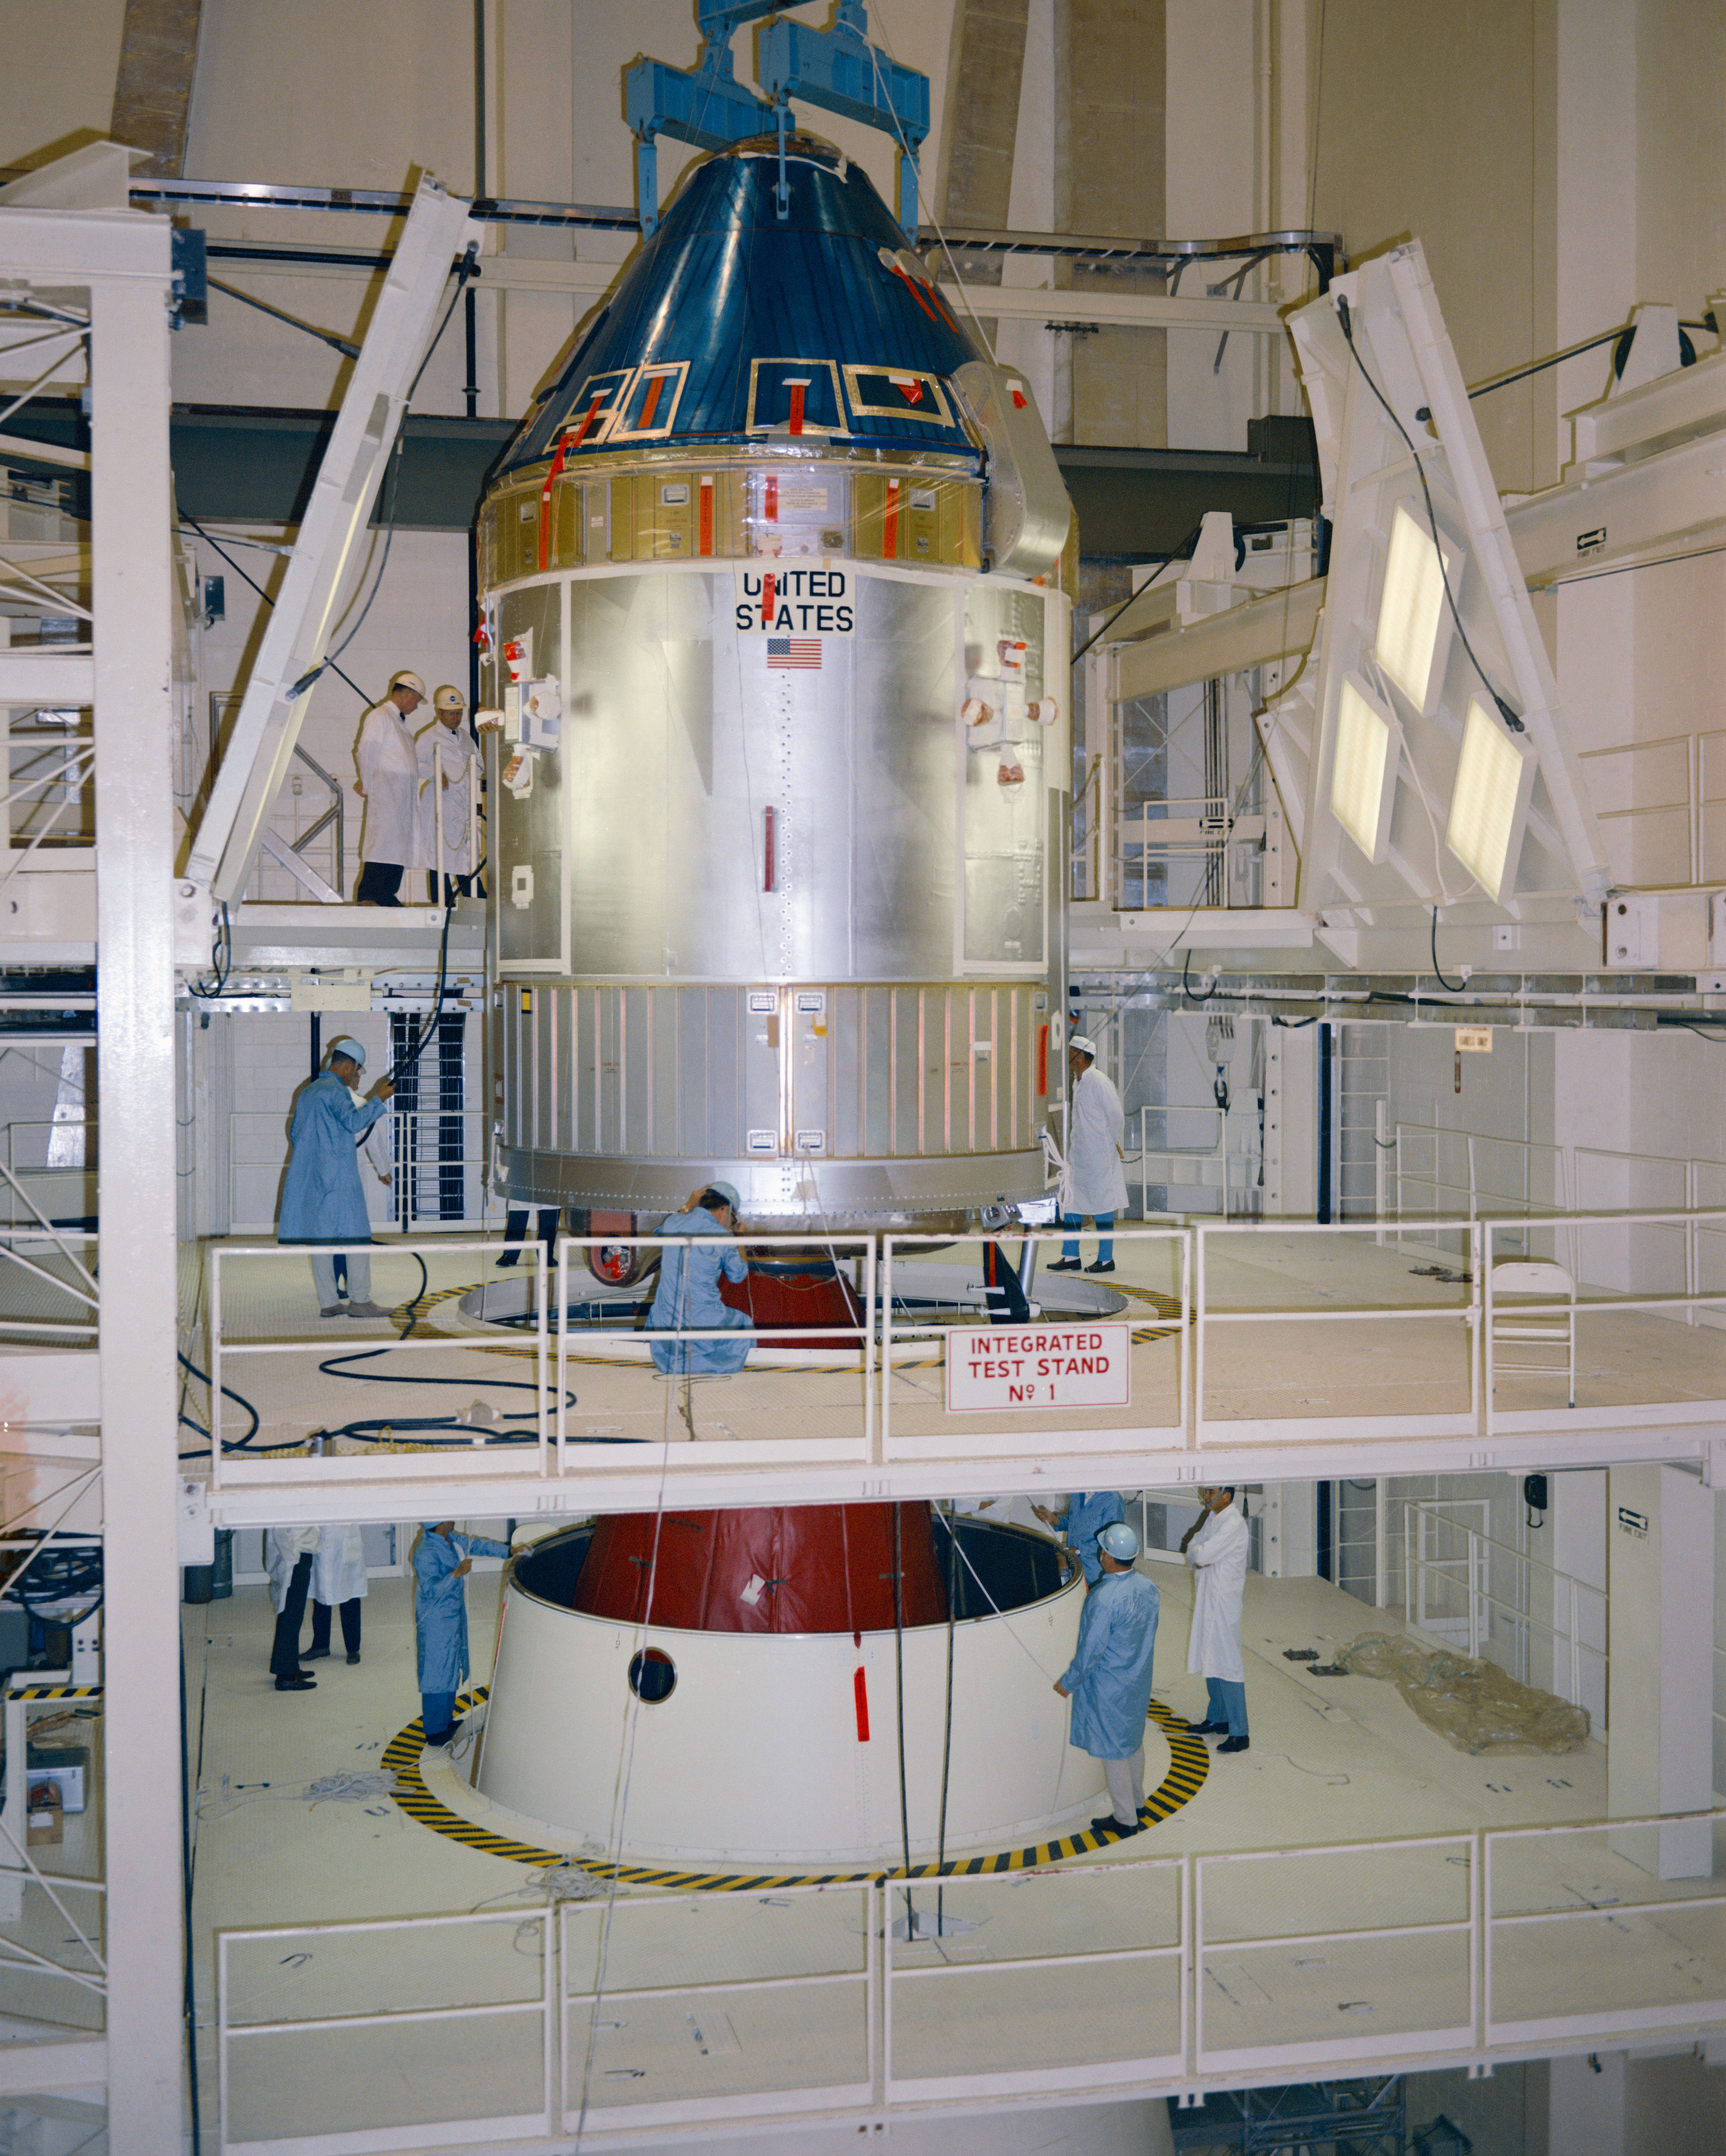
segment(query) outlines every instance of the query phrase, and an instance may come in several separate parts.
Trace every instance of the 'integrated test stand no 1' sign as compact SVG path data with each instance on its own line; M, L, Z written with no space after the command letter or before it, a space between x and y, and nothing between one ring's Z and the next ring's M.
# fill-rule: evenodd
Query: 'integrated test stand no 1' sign
M946 1403L948 1412L1128 1406L1130 1402L1130 1325L1079 1323L1063 1325L996 1326L950 1332L946 1342Z

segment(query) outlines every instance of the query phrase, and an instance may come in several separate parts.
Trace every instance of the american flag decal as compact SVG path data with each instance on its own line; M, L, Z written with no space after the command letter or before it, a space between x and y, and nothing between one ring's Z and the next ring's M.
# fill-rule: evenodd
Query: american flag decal
M822 665L822 643L820 638L807 639L771 637L767 641L768 665L770 669L819 670Z

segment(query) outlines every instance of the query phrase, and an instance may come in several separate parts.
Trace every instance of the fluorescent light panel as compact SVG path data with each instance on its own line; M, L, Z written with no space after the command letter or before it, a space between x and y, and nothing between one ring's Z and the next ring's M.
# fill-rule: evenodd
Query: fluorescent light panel
M1405 503L1398 502L1393 518L1375 639L1375 655L1390 679L1420 713L1428 711L1446 612L1441 557L1430 531L1416 521ZM1442 650L1448 654L1448 636L1442 638Z
M1477 697L1469 703L1449 814L1446 844L1492 900L1498 901L1513 877L1536 765L1533 752L1513 740Z
M1330 792L1331 810L1361 852L1375 865L1383 861L1388 850L1390 813L1395 778L1395 757L1390 721L1369 701L1352 679L1344 678L1337 706Z

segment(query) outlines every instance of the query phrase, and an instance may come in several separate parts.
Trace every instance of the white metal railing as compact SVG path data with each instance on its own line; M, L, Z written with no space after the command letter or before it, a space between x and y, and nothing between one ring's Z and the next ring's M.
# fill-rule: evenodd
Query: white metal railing
M918 1907L916 1929L908 1919L904 1939L890 1923L884 1928L882 2086L889 2102L1080 2090L1094 2085L1101 2062L1086 2056L1092 2044L1107 2056L1112 2077L1140 2081L1179 2077L1190 2051L1195 1988L1188 1860L1175 1855L1090 1866L1085 1865L883 1887L886 1908ZM988 2041L990 2003L1007 1993L1031 2011L1013 2014ZM1086 1987L1080 2015L1056 2005L1066 1985ZM1114 1908L1099 1919L1095 1892L1104 1876ZM954 2029L969 2028L973 2056L954 2052ZM1011 1900L1011 1926L994 1924L992 1905ZM948 1937L940 1926L954 1917L971 1936ZM1159 2020L1169 2040L1158 2047L1151 2035ZM1113 2049L1106 2040L1117 2031L1131 2048ZM1169 1890L1159 1905L1150 1896L1164 1882ZM1092 1941L1093 1926L1102 1930L1106 1943Z
M1227 794L1164 798L1117 808L1115 819L1114 903L1117 910L1136 911L1186 904L1194 897L1208 907L1256 907L1266 904L1266 870L1274 891L1279 886L1285 836L1280 804L1274 797L1261 808L1233 814ZM1154 872L1160 865L1168 879L1176 863L1191 870L1185 890L1152 895ZM1135 901L1128 893L1135 883L1140 894Z
M1494 1137L1398 1122L1390 1147L1395 1210L1400 1234L1413 1225L1425 1236L1431 1226L1430 1214L1446 1211L1463 1214L1471 1220L1505 1211L1564 1212L1574 1203L1573 1149L1518 1139ZM1536 1168L1544 1166L1554 1186L1549 1194L1534 1191ZM1519 1188L1505 1188L1503 1173L1507 1160L1516 1164ZM1425 1164L1405 1163L1404 1147L1425 1148ZM1431 1193L1430 1206L1420 1204L1420 1194Z
M822 1319L817 1335L856 1342L855 1373L863 1383L855 1436L803 1436L797 1449L804 1459L847 1460L866 1457L869 1435L876 1425L878 1394L875 1238L823 1235L819 1245L863 1309L862 1322ZM559 1474L568 1465L568 1373L571 1336L570 1254L603 1249L665 1254L669 1248L737 1250L775 1250L807 1257L814 1239L808 1235L687 1237L591 1235L561 1239L557 1252L556 1460ZM692 1374L675 1349L696 1342L754 1341L767 1349L795 1348L810 1337L809 1329L747 1323L726 1327L637 1327L633 1305L615 1327L598 1335L602 1345L613 1347L622 1332L641 1351L634 1362L653 1366L656 1375L671 1380L662 1404L665 1432L670 1435L680 1412L678 1378ZM702 1442L702 1459L711 1466L747 1462L760 1455L758 1444L725 1437ZM654 1347L670 1351L670 1369L659 1371L651 1354ZM637 1300L645 1300L651 1291L643 1282ZM854 1264L848 1272L841 1261L849 1256ZM696 1435L691 1422L684 1425L691 1439ZM577 1344L593 1336L576 1334Z
M1279 2066L1308 2066L1469 2049L1477 2044L1480 2018L1481 1866L1477 1835L1464 1834L1261 1851L1224 1851L1192 1858L1194 1909L1194 2067L1200 2072ZM1207 2016L1215 2026L1218 1994L1206 1981L1220 1956L1277 1955L1295 1967L1325 1966L1330 1958L1311 1950L1343 1948L1348 1964L1333 1982L1369 1992L1367 1999L1324 1999L1325 2020L1337 2029L1336 2015L1364 2006L1374 2015L1371 2027L1329 2037L1297 2033L1305 2013L1298 2004L1284 2007L1287 2041L1266 2043L1262 2029L1250 2044L1207 2042ZM1368 1922L1268 1929L1263 1912L1277 1891L1262 1882L1266 1870L1294 1871L1347 1858L1359 1869L1394 1853L1395 1864L1375 1866L1373 1917ZM1396 2004L1386 1995L1386 1969L1416 1997L1431 1981L1436 1942L1461 1950L1464 2009L1440 2016L1412 2015L1413 2027L1390 2027ZM1407 1861L1413 1852L1433 1850L1460 1856L1467 1876L1461 1885L1461 1915L1396 1922L1394 1896L1400 1890L1418 1906L1425 1881ZM1207 1922L1206 1887L1233 1869L1250 1868L1251 1925L1245 1937L1231 1928L1217 1938ZM1335 1907L1338 1902L1309 1892L1297 1906ZM1456 1893L1459 1882L1434 1868L1441 1887ZM1245 2023L1266 2017L1236 2008L1236 2019Z
M1257 1147L1246 1144L1232 1153L1228 1150L1229 1111L1212 1103L1181 1106L1141 1105L1138 1153L1141 1219L1151 1217L1147 1192L1153 1183L1218 1191L1220 1215L1229 1218L1230 1197L1257 1190L1261 1180L1263 1158ZM1164 1116L1205 1115L1216 1117L1215 1140L1210 1146L1150 1147L1146 1120L1153 1114ZM1236 1128L1250 1137L1256 1128L1258 1118L1237 1118Z
M92 1174L97 1167L95 1148L87 1137L83 1141L88 1157L84 1163L58 1163L47 1159L19 1163L17 1158L16 1132L38 1130L53 1135L69 1132L94 1132L98 1129L96 1116L59 1117L16 1118L6 1124L5 1166L13 1173L27 1173L35 1177ZM51 1143L41 1148L45 1156L52 1149Z
M213 1485L277 1477L266 1456L241 1457L251 1435L231 1443L226 1431L224 1375L238 1359L279 1357L330 1358L375 1348L387 1348L391 1355L490 1349L494 1342L443 1332L381 1340L358 1334L338 1340L325 1331L314 1337L234 1337L224 1320L223 1271L260 1266L277 1270L285 1263L304 1269L311 1257L331 1255L341 1245L289 1245L213 1248L210 1281L210 1406ZM376 1263L380 1258L475 1255L494 1260L511 1250L532 1260L534 1394L533 1466L542 1476L552 1472L549 1322L545 1245L541 1242L491 1243L441 1240L435 1242L354 1243L350 1248ZM475 1427L473 1444L443 1460L441 1473L455 1476L496 1472L497 1460L487 1454L485 1427ZM425 1455L380 1456L373 1450L361 1463L367 1476L424 1481L428 1471ZM326 1459L326 1471L338 1463Z
M1552 1642L1551 1687L1571 1705L1585 1705L1584 1657L1589 1658L1589 1695L1602 1707L1597 1719L1603 1727L1608 1652L1584 1633L1607 1637L1608 1592L1448 1515L1441 1501L1409 1502L1404 1508L1404 1615L1409 1625L1434 1630L1424 1599L1425 1587L1433 1578L1462 1590L1467 1653L1477 1658L1492 1637L1495 1614L1524 1639L1530 1629L1547 1633ZM1518 1575L1518 1593L1510 1598L1493 1593L1490 1583L1493 1558L1505 1559ZM1548 1620L1533 1609L1533 1585L1543 1575L1554 1616ZM1461 1539L1462 1548L1454 1556L1428 1549L1429 1535L1438 1544L1447 1536ZM1526 1667L1509 1673L1527 1681Z
M547 2137L556 2131L555 2092L558 1977L553 1912L549 1907L524 1914L520 1909L218 1933L216 2019L219 2132L223 2151L290 2148L297 2142L324 2156L347 2156L380 2146L369 2132L334 2130L300 2136L236 2133L235 2114L247 2092L235 2090L235 2061L273 2042L279 2053L286 2040L315 2036L318 2081L328 2080L337 2053L330 2039L352 2035L356 2041L347 2066L354 2084L375 2092L378 2050L393 2034L436 2027L448 2030L451 2102L460 2082L483 2070L479 2062L497 2041L492 2033L504 2020L539 2019L537 2099L501 2116L418 2123L424 2112L412 2110L414 2145L464 2148L533 2133ZM518 1955L522 1935L537 1931L537 1991L518 1999L476 2000L312 2015L236 2019L230 1982L234 1953L261 1943L303 1942L301 1950L325 1957L317 1963L322 1984L334 1980L327 1957L362 1938L404 1942L420 1961L440 1943L489 1930L501 1933ZM285 2082L272 2082L268 2107L273 2128L283 2121Z
M797 1912L830 1903L850 1912L838 1951L797 1953L798 1934L774 1940L783 1920L772 1923L735 1975L706 1968L699 1977L666 1983L632 1982L618 1972L626 1961L618 1929L657 1922L648 1912L689 1904L689 1894L630 1895L624 1902L567 1902L558 1907L560 2062L563 2094L561 2125L567 2134L608 2123L641 2129L750 2116L784 2105L788 2092L780 2090L666 2098L634 2086L650 2078L639 2061L651 2060L664 2082L662 2054L651 2033L629 2042L627 2024L670 2009L688 2032L720 2035L714 2017L770 2009L773 2046L783 2051L799 2040L829 2061L831 2077L789 2092L798 2108L830 2109L869 2103L873 2097L881 2016L877 1971L882 1893L876 1881L773 1886L770 1906ZM598 1935L578 1943L572 1934L578 1925ZM844 1967L797 1965L838 1960ZM725 1909L736 1912L740 1903L725 1897Z
M1022 1322L1035 1330L1105 1325L1120 1332L1148 1325L1174 1337L1173 1366L1164 1375L1161 1409L1138 1395L1113 1411L1054 1408L1030 1396L1004 1413L948 1412L943 1399L931 1429L914 1427L931 1419L926 1395L912 1395L893 1383L895 1368L940 1347L943 1369L952 1329L936 1306L920 1317L909 1308L906 1266L920 1252L949 1246L952 1237L897 1233L881 1239L881 1281L880 1456L884 1460L983 1453L1040 1454L1070 1447L1078 1431L1145 1447L1179 1440L1189 1377L1189 1244L1182 1228L1116 1227L1112 1238L1119 1250L1169 1249L1172 1261L1164 1276L1179 1282L1179 1312L1167 1315L1129 1300L1127 1309L1093 1317L1037 1312ZM953 1309L972 1312L976 1327L992 1328L984 1273L954 1269ZM1013 1230L1012 1241L1045 1252L1069 1240L1069 1230ZM1003 1355L1014 1354L1014 1323L997 1317Z
M465 1212L443 1225L477 1228L487 1210L485 1111L478 1106L401 1108L393 1105L383 1123L399 1133L390 1185L391 1219L437 1219L428 1191L440 1194L444 1173L460 1174ZM272 1231L283 1164L287 1157L288 1109L230 1110L227 1123L228 1186L234 1234L267 1234ZM446 1125L457 1121L461 1124L460 1156L447 1160L436 1157L442 1132L433 1130L429 1147L422 1135L426 1125ZM267 1135L256 1158L240 1157L248 1132L259 1128ZM258 1201L250 1213L246 1209L249 1189ZM466 1210L470 1199L478 1201L476 1213ZM372 1173L367 1163L362 1168L362 1181Z
M215 2022L223 2156L350 2156L379 2147L562 2142L573 2133L696 2127L819 2110L886 2111L1097 2088L1171 2095L1227 2076L1335 2074L1358 2062L1492 2060L1597 2035L1701 2034L1726 2028L1726 1882L1711 1876L1712 1846L1726 1813L1707 1810L1376 1840L1078 1863L907 1884L888 1876L731 1892L572 1899L547 1908L224 1931L217 1936ZM439 2028L466 2116L426 2125L425 2092L395 2066L389 2038ZM1605 1844L1580 1907L1564 1848L1581 1836ZM678 1903L701 1912L697 1966L660 1912ZM482 1958L499 1926L515 1936L515 1990ZM318 2081L315 2123L297 2129L282 2092ZM317 2015L291 2012L300 1966L316 1969ZM785 1915L837 1900L841 1921L799 1930ZM734 2015L758 2041L713 2041ZM918 1926L896 1938L892 1917L915 1900ZM488 2033L525 2024L511 2058ZM486 1979L462 1984L454 1958L465 1952ZM1581 1925L1600 1939L1592 1955L1569 1948ZM959 1907L994 1911L994 1921L952 1920Z
M1726 1423L1726 1209L1426 1219L1424 1233L1454 1238L1462 1257L1416 1286L1404 1253L1381 1248L1394 1223L1216 1220L1116 1229L1120 1307L1065 1313L1050 1308L1046 1270L990 1295L981 1265L952 1256L953 1238L904 1235L821 1239L852 1302L810 1330L786 1322L645 1330L650 1282L615 1296L614 1319L597 1280L584 1295L578 1274L591 1249L665 1251L665 1236L562 1238L555 1260L535 1242L377 1240L368 1254L388 1270L402 1254L444 1262L433 1290L441 1303L457 1283L503 1292L491 1266L503 1250L534 1254L533 1304L488 1312L521 1328L521 1349L533 1359L536 1437L515 1446L460 1446L440 1467L424 1458L383 1464L383 1473L463 1478L476 1471L556 1478L619 1464L592 1450L596 1432L573 1426L568 1386L574 1363L605 1372L581 1380L583 1414L622 1413L609 1435L650 1442L700 1437L702 1466L1042 1456L1078 1448L1142 1459L1150 1481L1159 1458L1246 1442L1298 1445L1341 1437L1384 1442ZM1011 1351L1014 1325L1112 1327L1097 1349L1127 1358L1127 1394L1049 1396L1045 1389L948 1395L952 1348ZM388 1342L349 1332L342 1348L310 1317L302 1278L250 1301L238 1326L223 1285L236 1265L305 1264L311 1245L215 1248L211 1376L233 1384L235 1358L322 1357ZM1492 1276L1499 1258L1568 1239L1575 1245L1574 1290L1549 1305L1502 1301ZM653 1350L722 1339L754 1346L735 1386L650 1386ZM1569 1388L1493 1340L1494 1317L1574 1321L1574 1407ZM225 1454L218 1480L331 1481L371 1473L370 1459L260 1460L258 1443ZM0 1233L0 1252L72 1297L70 1333L93 1328L94 1282L56 1277L21 1246L49 1230ZM495 1350L499 1337L422 1321L404 1349L457 1355ZM1315 1340L1338 1381L1354 1383L1365 1412L1313 1394ZM751 1251L811 1253L806 1235L747 1239ZM1066 1230L1003 1230L1047 1258ZM303 1383L290 1413L265 1416L316 1427ZM406 1274L378 1298L405 1307L414 1286ZM0 1318L13 1332L54 1331L43 1319ZM496 1366L470 1363L479 1391ZM223 1408L221 1435L234 1438L234 1409ZM681 1453L666 1463L674 1475L696 1462ZM1012 1315L1028 1279L1027 1317Z
M1581 752L1584 764L1611 759L1600 785L1589 778L1589 792L1604 804L1621 803L1636 793L1643 778L1657 798L1596 807L1616 887L1633 890L1703 886L1720 881L1726 869L1726 731L1706 730ZM1636 858L1649 851L1651 841L1658 859Z
M1415 1414L1326 1415L1327 1435L1387 1437L1465 1435L1477 1427L1482 1409L1477 1348L1482 1315L1479 1276L1480 1224L1455 1219L1429 1224L1434 1232L1456 1232L1473 1254L1465 1299L1422 1305L1386 1301L1376 1295L1340 1293L1319 1280L1297 1301L1292 1299L1303 1284L1292 1280L1287 1300L1277 1306L1213 1306L1208 1288L1212 1254L1241 1236L1288 1238L1298 1244L1315 1236L1332 1239L1339 1249L1364 1249L1376 1241L1380 1226L1377 1222L1328 1224L1287 1222L1194 1224L1194 1344L1191 1422L1195 1445L1289 1435L1287 1416L1215 1416L1207 1412L1207 1384L1215 1360L1215 1336L1236 1327L1383 1327L1390 1322L1461 1335L1461 1365L1450 1373L1466 1387L1467 1404ZM1254 1384L1261 1386L1262 1373L1254 1372Z
M1523 1245L1533 1226L1569 1240L1575 1287L1569 1305L1576 1322L1575 1382L1585 1381L1584 1326L1646 1313L1680 1321L1693 1330L1718 1327L1726 1317L1726 1281L1712 1294L1698 1285L1705 1239L1726 1236L1726 1211L1580 1213L1508 1221L1485 1219L1476 1224L1484 1269L1482 1337L1483 1425L1487 1434L1550 1426L1555 1417L1549 1408L1511 1409L1497 1404L1495 1395L1501 1375L1513 1382L1526 1376L1513 1362L1500 1366L1494 1335L1497 1302L1492 1275L1500 1251L1510 1240ZM1590 1285L1585 1278L1595 1245L1607 1245L1607 1258L1629 1270L1637 1262L1628 1240L1636 1230L1646 1240L1662 1233L1677 1242L1683 1288L1662 1294ZM1581 1399L1559 1413L1569 1427L1643 1427L1719 1420L1718 1399L1687 1399L1673 1388L1673 1396L1653 1402L1591 1405ZM1726 1341L1719 1349L1705 1351L1726 1379ZM1515 1306L1519 1316L1546 1312L1521 1299ZM1482 1266L1475 1265L1476 1283L1480 1286Z

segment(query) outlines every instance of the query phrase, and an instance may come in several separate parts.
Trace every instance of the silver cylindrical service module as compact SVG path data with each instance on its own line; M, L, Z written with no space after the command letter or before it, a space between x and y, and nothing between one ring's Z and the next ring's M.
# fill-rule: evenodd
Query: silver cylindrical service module
M1068 497L1025 378L986 358L859 167L814 136L786 145L789 206L776 200L780 145L771 136L701 160L527 417L485 497L479 528L483 701L506 715L491 753L488 881L496 987L496 1157L511 1204L568 1208L575 1232L644 1232L711 1177L735 1183L752 1228L866 1229L1001 1224L1047 1189L1041 1132L1061 1085L1071 746L1066 688L1076 536Z

